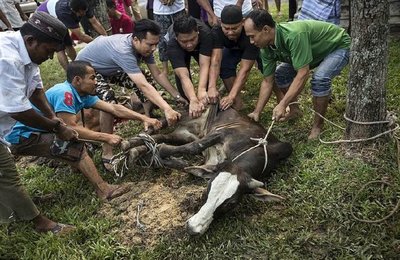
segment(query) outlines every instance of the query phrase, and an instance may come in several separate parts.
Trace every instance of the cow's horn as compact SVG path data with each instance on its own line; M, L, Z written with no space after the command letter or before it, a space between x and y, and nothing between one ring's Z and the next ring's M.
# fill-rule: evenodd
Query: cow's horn
M263 187L264 185L264 183L257 180L253 178L250 178L252 179L248 182L248 186L250 189L254 189L259 187Z

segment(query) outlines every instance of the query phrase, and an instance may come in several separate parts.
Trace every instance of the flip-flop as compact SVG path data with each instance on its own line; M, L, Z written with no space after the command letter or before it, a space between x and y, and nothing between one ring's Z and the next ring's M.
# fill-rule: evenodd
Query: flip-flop
M109 172L112 172L113 170L112 160L110 159L105 158L101 158L102 165L105 170Z
M52 229L46 230L35 230L39 233L51 232L52 233L55 235L64 235L69 233L75 230L76 228L75 226L71 225L64 224L60 223L56 223L56 224Z

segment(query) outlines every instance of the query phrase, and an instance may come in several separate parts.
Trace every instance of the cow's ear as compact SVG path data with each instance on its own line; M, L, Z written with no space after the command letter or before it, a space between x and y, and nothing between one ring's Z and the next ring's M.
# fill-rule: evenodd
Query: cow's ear
M204 165L202 166L196 166L186 167L185 166L184 171L193 175L199 177L207 179L211 179L217 173L215 172L217 168L215 165Z
M260 187L264 187L264 183L253 178L252 178L247 182L248 188L252 190Z
M261 188L256 188L252 191L254 192L252 195L255 199L267 202L272 201L280 201L284 200L284 198L278 195L272 193L265 189Z

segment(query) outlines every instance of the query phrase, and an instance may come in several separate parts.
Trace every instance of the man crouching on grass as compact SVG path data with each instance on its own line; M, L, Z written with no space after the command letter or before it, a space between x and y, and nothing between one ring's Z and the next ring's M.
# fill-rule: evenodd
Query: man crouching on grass
M128 119L140 120L147 123L157 129L161 127L161 123L159 121L140 114L128 109L121 105L107 103L94 96L96 82L94 70L88 62L78 61L70 63L67 68L67 81L56 85L45 92L50 105L58 117L62 119L65 123L79 134L78 138L103 142L113 146L117 145L123 140L120 136L112 134L97 132L87 129L83 126L77 125L77 114L84 108L93 108L110 113L118 117ZM111 185L104 181L99 174L92 160L88 155L83 142L79 141L71 142L64 142L55 138L55 134L30 127L18 122L13 128L12 132L5 139L11 143L11 150L13 154L20 155L29 155L46 157L63 161L80 170L83 174L94 186L98 197L103 200L110 200L128 191L128 185Z

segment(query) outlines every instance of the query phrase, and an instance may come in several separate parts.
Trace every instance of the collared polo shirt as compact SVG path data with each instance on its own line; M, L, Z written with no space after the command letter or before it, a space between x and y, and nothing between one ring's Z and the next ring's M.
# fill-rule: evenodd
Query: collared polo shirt
M349 49L351 40L349 36L344 29L330 23L319 21L306 20L287 23L275 24L275 47L269 46L265 48L261 49L261 57L263 65L263 73L265 77L272 75L275 71L277 61L293 64L295 71L307 65L313 68L317 67L322 60L329 54L338 49Z

